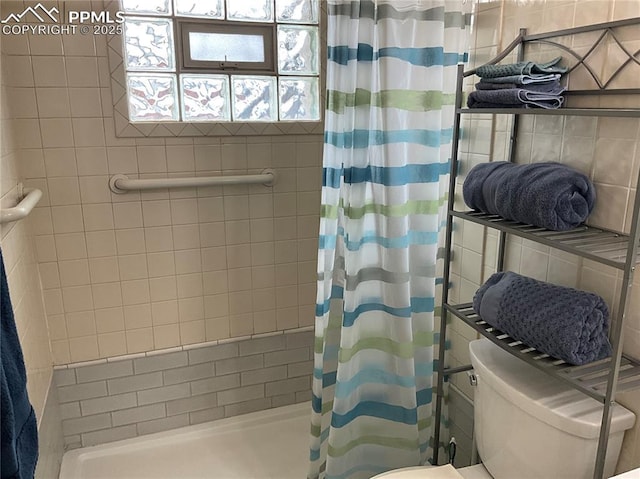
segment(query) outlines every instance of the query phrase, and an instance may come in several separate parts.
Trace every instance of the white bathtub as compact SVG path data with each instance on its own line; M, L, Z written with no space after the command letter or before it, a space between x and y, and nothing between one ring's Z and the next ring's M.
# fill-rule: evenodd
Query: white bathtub
M106 444L69 451L63 457L60 479L142 479L149 478L186 479L197 478L220 479L298 479L306 477L309 453L310 406L305 403L263 411Z

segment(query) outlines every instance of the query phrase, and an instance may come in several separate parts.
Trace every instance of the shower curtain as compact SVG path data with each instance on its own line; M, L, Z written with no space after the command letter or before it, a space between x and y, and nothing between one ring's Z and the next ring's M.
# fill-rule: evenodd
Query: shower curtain
M466 0L420 0L332 1L328 3L328 54L322 202L319 247L309 479L364 479L394 468L424 464L431 456L433 373L434 367L436 268L439 232L443 226L453 125L457 64L466 59L469 14Z

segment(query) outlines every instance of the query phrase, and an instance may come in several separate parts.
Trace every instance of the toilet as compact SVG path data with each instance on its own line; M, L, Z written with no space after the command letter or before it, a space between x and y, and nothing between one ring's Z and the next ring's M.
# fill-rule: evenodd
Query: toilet
M470 357L478 381L474 396L474 429L478 451L482 464L454 470L465 479L589 479L593 477L603 407L602 404L513 356L485 338L470 342ZM617 403L613 409L604 474L607 478L613 475L625 431L634 425L635 415ZM381 479L430 479L438 468L423 466L398 469L374 476Z

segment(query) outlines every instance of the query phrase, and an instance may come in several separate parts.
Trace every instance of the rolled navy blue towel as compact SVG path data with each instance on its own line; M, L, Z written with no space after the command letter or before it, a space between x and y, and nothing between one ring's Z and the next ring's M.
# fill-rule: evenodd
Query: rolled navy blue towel
M478 290L473 299L473 307L482 319L502 332L523 343L555 358L559 358L571 364L581 365L610 356L612 351L608 336L608 326L609 310L603 299L596 294L543 282L511 272L501 272L493 275Z
M16 327L8 289L4 265L0 254L0 417L0 478L5 479L33 479L38 456L38 442L36 418L28 397L26 372Z
M593 209L596 196L594 186L587 176L565 165L551 162L519 165L508 162L491 162L478 164L469 171L463 185L463 195L465 203L472 209L501 216L506 219L559 231L573 229L585 221Z

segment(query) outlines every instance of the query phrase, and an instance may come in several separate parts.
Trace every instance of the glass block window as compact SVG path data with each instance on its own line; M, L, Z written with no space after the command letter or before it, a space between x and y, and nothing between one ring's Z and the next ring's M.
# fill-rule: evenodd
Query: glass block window
M319 0L121 0L121 9L125 13L124 50L130 122L245 122L320 121Z

